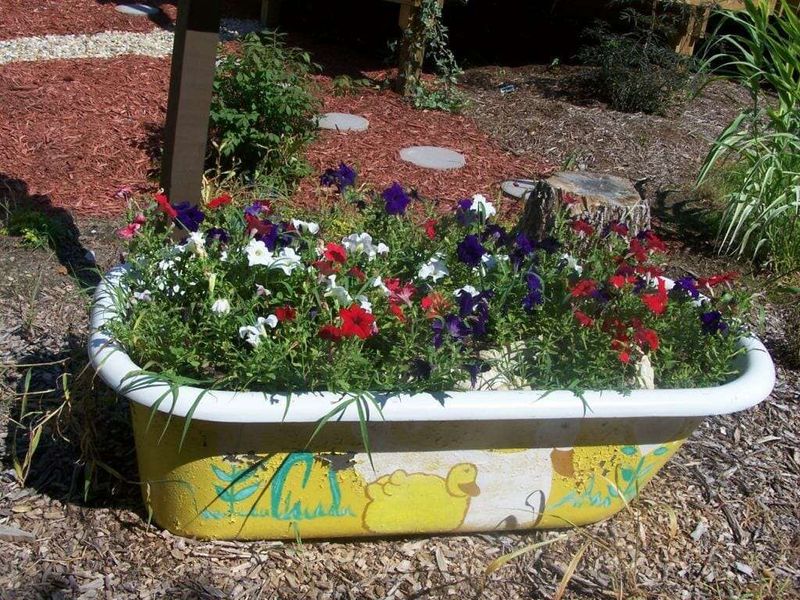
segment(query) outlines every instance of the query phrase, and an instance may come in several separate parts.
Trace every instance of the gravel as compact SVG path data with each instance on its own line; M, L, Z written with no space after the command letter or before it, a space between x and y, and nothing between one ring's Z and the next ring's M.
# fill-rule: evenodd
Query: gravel
M108 58L124 55L136 55L156 57L163 57L171 54L173 45L173 32L160 30L148 33L110 31L94 34L53 35L17 38L0 42L0 64L13 62L84 58ZM220 37L222 41L230 41L248 33L261 30L261 25L257 20L223 19L220 29Z

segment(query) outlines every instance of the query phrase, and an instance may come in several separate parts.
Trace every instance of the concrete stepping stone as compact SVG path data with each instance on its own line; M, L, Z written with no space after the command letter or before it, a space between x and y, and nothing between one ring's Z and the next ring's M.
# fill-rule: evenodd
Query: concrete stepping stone
M504 193L514 198L523 199L535 187L536 183L534 180L524 179L505 180L501 185L501 188Z
M120 4L115 7L117 11L130 16L155 16L161 12L159 8L141 3L132 3L130 4Z
M464 155L453 150L445 148L432 146L414 146L401 149L400 154L401 159L405 161L420 167L436 170L448 170L459 169L465 166L466 162Z
M321 115L318 119L318 127L322 129L342 131L362 131L367 130L369 123L367 119L357 115L346 113L331 112Z

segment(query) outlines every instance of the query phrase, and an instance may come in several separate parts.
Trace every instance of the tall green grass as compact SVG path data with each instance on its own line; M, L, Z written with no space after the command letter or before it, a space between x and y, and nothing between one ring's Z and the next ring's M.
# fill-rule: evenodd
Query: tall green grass
M726 162L733 162L741 178L735 189L726 194L720 234L720 247L722 251L746 256L779 271L800 269L800 18L786 0L781 0L775 14L771 15L766 2L755 3L745 0L745 11L725 13L725 23L734 33L715 36L703 66L706 70L734 80L747 88L751 97L751 104L736 116L715 141L699 173L698 184L706 181L714 170Z

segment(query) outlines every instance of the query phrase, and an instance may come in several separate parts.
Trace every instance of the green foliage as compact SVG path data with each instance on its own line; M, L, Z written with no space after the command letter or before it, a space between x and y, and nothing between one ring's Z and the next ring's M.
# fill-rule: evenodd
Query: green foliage
M442 7L437 0L422 0L414 23L406 30L404 42L407 46L407 55L412 56L418 54L424 57L433 64L438 79L432 84L426 84L415 74L407 73L404 92L416 108L439 110L456 113L462 111L466 104L466 95L457 88L457 81L462 72L450 48L448 31L442 21Z
M354 79L348 75L338 75L332 80L333 92L335 96L345 96L357 93L361 90L376 87L369 79L365 78Z
M117 299L119 317L110 323L110 330L137 363L168 378L206 382L205 387L275 391L326 390L360 395L363 391L435 391L470 388L470 368L481 386L545 389L626 389L639 386L639 363L649 357L658 387L713 385L729 378L741 328L739 311L747 306L744 296L717 286L703 290L713 298L699 306L686 292L672 293L664 311L656 313L644 300L644 295L660 293L657 281L643 274L655 268L661 243L654 236L632 241L616 233L576 233L577 224L562 214L554 233L562 245L556 251L552 239L532 252L523 239L497 228L492 205L477 195L470 206L436 220L434 233L422 226L432 215L412 201L406 214L387 214L385 199L368 189L349 187L340 196L330 188L319 212L302 214L297 208L257 203L248 207L249 220L235 203L205 211L205 219L184 245L175 245L175 228L153 211L131 245L130 268ZM704 332L699 315L715 309L728 326L727 334ZM473 235L485 248L477 267L464 258L464 245ZM361 335L347 330L347 311L358 311L368 322ZM448 269L437 277L426 269L438 255ZM229 237L222 243L206 236L211 228L223 229ZM346 248L346 256L328 257L331 242ZM576 286L592 284L600 296L575 292ZM630 271L620 282L611 280L623 267ZM359 411L370 410L369 398L358 400ZM474 306L464 301L484 292ZM270 238L277 244L271 249L264 245ZM538 283L538 299L529 297Z
M745 11L726 13L726 20L736 26L738 32L717 36L703 66L706 71L722 73L748 89L752 103L736 116L715 141L699 174L698 183L706 182L724 161L733 162L735 171L740 174L738 186L726 196L721 233L721 249L768 263L779 271L800 269L800 18L788 3L782 0L780 14L771 17L768 5L746 0Z
M308 166L301 156L305 147L313 137L316 129L315 117L318 111L318 102L312 92L310 74L317 69L308 53L286 46L281 35L272 33L253 34L244 37L240 52L226 55L220 60L214 84L210 123L217 161L222 167L235 168L242 174L256 179L261 176L270 176L279 180L290 182L308 174Z
M22 237L24 244L34 248L45 248L53 246L66 235L66 229L61 223L46 214L36 210L20 208L11 212L8 217L8 222L6 228L9 235Z
M627 112L642 112L650 114L663 114L687 86L691 77L691 60L678 54L670 47L668 40L672 30L670 19L662 15L648 15L627 7L622 13L622 18L629 23L629 31L622 33L614 33L603 23L589 33L597 43L580 51L579 57L584 63L598 67L594 83L598 93L616 110Z

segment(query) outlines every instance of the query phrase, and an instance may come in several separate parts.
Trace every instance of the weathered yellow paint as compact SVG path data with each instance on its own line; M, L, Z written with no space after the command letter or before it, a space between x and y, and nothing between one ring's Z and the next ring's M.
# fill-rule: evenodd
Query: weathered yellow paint
M176 534L204 538L249 539L343 537L504 529L569 527L603 520L623 508L658 471L697 424L697 419L675 419L662 431L654 420L642 432L624 422L596 421L472 424L468 423L388 424L374 437L373 466L360 448L357 424L328 424L310 449L304 449L313 425L191 423L184 444L179 448L184 421L159 413L131 404L143 494L156 522Z

